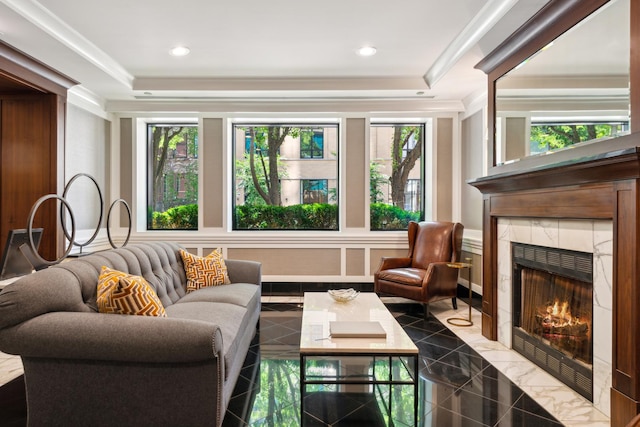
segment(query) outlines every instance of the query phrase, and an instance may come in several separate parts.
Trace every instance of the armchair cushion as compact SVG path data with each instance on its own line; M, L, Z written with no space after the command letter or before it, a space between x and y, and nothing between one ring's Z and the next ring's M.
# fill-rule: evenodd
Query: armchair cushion
M383 280L397 283L401 283L407 286L412 286L421 287L427 270L414 268L394 268L396 269L383 270L378 275L378 280Z

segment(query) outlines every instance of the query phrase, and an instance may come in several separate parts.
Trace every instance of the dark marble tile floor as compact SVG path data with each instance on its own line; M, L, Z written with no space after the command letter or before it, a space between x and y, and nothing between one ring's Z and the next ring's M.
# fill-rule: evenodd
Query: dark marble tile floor
M432 317L427 321L423 320L422 306L414 304L387 304L389 308L419 348L420 353L419 414L417 425L422 427L471 426L494 426L499 427L533 425L540 427L563 426L555 418L436 319ZM298 349L302 308L296 304L263 304L259 336L255 342L231 401L224 422L224 427L249 426L301 426L299 380L299 356ZM388 416L383 408L388 393L383 392L380 397L370 393L337 393L330 386L326 390L310 393L305 401L304 426L394 426L401 427L414 425L412 409L413 390L409 388L401 393L397 411ZM245 377L247 373L256 374L257 378ZM258 369L251 369L253 363L260 365Z
M300 304L277 304L263 303L259 331L253 342L225 416L223 427L260 426L286 427L291 426L391 426L404 427L413 425L413 387L405 387L398 391L389 389L338 393L335 386L318 386L306 395L304 414L300 414L299 365L299 341L302 309ZM414 304L388 304L388 307L419 348L419 384L418 427L470 426L493 426L500 427L534 425L538 427L563 426L556 419L435 318L423 319L421 306ZM0 422L2 426L19 427L26 426L26 410L23 381L20 377L0 388ZM388 415L385 409L390 398L392 402L392 412Z

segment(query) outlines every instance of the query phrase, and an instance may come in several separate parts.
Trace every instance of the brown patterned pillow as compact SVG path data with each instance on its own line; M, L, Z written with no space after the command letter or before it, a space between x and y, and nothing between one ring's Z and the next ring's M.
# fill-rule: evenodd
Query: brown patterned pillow
M165 310L162 304L153 288L143 277L132 275L103 266L98 280L97 293L97 304L100 313L122 314L133 315L167 317Z
M180 251L185 267L185 271L187 278L187 293L206 287L222 285L231 283L221 251L218 248L205 257L197 256L181 249Z

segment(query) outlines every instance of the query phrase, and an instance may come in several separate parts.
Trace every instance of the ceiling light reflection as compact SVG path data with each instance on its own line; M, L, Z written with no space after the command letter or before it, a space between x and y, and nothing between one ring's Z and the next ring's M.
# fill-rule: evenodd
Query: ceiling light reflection
M190 49L188 47L184 46L178 46L176 47L175 47L170 50L170 54L174 56L184 56L189 54L190 53Z
M375 47L371 46L364 46L360 48L359 48L357 52L359 56L372 56L376 54L377 50Z

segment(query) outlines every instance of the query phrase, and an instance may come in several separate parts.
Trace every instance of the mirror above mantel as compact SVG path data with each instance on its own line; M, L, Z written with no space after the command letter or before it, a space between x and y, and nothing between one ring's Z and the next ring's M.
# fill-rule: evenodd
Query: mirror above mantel
M557 12L549 14L549 22L529 23L536 28L512 35L521 45L514 54L513 40L506 40L511 50L497 61L494 52L477 66L489 73L491 109L493 116L492 166L498 166L529 158L590 144L596 144L629 133L630 111L630 0L611 0L607 1L589 1L592 11L575 1L552 1L546 7ZM559 25L552 19L560 20L556 16L569 10L577 23L568 29L548 28Z

